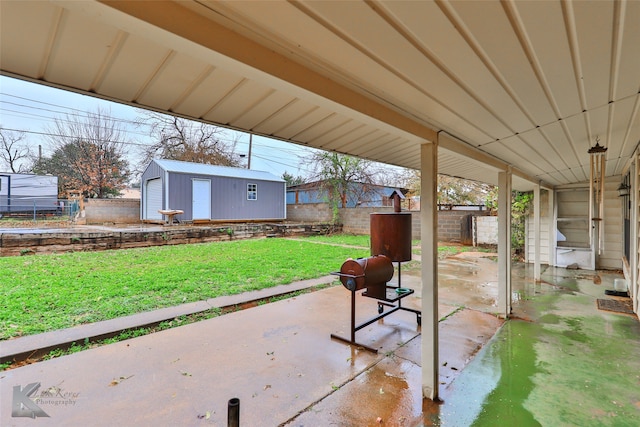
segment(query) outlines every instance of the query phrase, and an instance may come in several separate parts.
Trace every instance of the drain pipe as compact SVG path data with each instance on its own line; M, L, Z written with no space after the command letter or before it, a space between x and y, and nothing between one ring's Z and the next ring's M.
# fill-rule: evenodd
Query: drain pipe
M240 403L239 398L233 398L228 401L228 427L239 427Z

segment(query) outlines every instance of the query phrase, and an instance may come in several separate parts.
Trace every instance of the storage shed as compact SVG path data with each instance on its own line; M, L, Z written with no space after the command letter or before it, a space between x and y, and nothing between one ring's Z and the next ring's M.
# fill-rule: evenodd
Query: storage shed
M143 173L141 181L141 220L162 220L163 216L158 210L179 210L184 212L174 218L185 221L229 221L284 220L286 216L285 194L286 188L285 181L267 172L238 168L161 159L153 159Z
M58 177L55 176L0 172L0 213L12 213L42 211L56 211L58 207Z

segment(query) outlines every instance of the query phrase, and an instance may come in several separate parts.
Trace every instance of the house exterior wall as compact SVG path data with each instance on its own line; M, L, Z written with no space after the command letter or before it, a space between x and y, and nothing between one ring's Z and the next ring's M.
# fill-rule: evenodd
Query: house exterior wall
M541 214L540 259L541 263L553 264L552 255L557 245L555 241L549 242L549 226L554 227L562 232L569 242L575 243L569 246L589 246L589 237L588 233L590 221L588 217L588 183L572 189L556 189L557 217L548 214L548 200L545 191L541 195ZM605 178L604 225L604 244L602 252L599 256L596 249L595 268L600 269L622 269L623 241L623 224L621 199L618 195L617 188L622 179L620 175ZM525 260L530 263L534 262L534 221L533 212L526 218L526 243ZM561 261L555 263L561 266Z
M553 227L553 212L549 212L549 195L547 191L540 191L540 226L541 230L540 239L540 259L541 263L549 265L553 262L551 256L555 242L549 242L549 227ZM526 241L524 254L525 258L525 262L534 263L535 247L535 235L534 214L532 209L531 214L525 220L525 241Z
M618 194L617 189L622 180L622 176L609 177L605 180L604 225L604 248L601 254L596 256L596 267L603 269L622 269L622 261L624 240L623 236L622 199Z

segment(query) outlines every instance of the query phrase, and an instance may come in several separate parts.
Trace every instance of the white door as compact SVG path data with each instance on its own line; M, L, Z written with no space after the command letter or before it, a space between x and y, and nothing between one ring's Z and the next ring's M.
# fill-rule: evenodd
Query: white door
M198 179L193 179L192 184L192 220L203 219L211 219L211 184L210 180Z
M147 180L145 195L145 207L146 205L144 219L157 220L162 220L162 215L157 211L162 209L162 184L160 178Z

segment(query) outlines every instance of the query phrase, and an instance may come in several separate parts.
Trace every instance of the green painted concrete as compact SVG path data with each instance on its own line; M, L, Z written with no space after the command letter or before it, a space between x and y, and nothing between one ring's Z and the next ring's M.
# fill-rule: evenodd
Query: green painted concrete
M516 282L516 297L519 302L514 307L515 318L507 322L481 351L446 392L440 413L429 420L433 425L454 426L599 426L640 426L640 324L637 317L597 310L596 298L605 298L604 289L611 288L615 276L604 273L601 285L594 285L592 276L560 269L548 269L541 284Z

